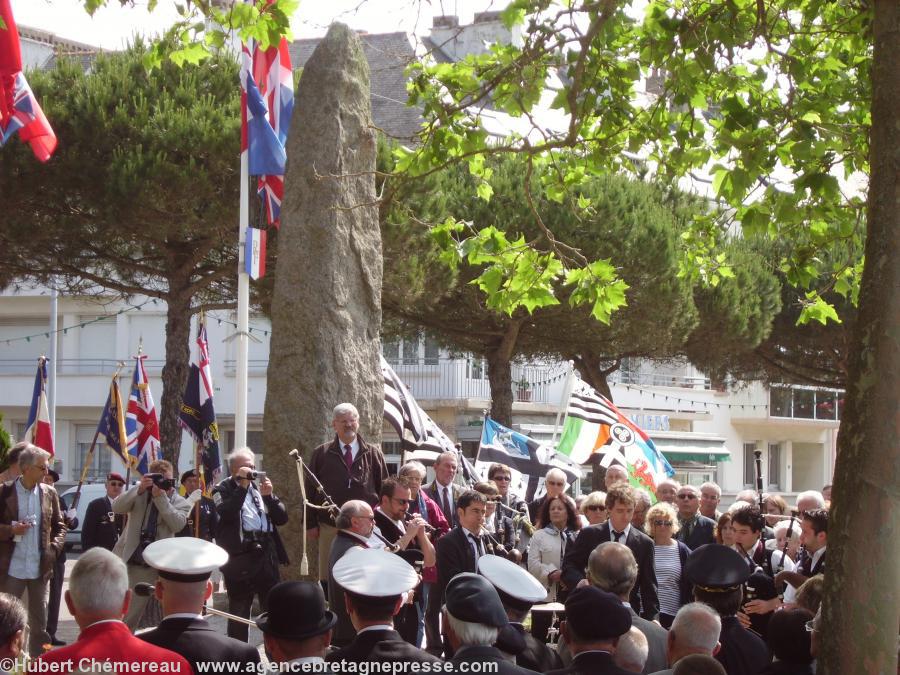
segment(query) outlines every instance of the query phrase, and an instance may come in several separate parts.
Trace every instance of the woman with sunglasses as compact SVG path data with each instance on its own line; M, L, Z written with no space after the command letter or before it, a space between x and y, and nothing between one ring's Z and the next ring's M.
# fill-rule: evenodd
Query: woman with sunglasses
M583 526L596 525L600 525L606 522L608 518L608 514L605 503L606 499L606 494L601 491L594 491L586 496L581 506L581 513L587 522L582 522Z
M680 607L691 601L691 588L683 573L684 568L691 551L684 543L673 538L679 529L677 513L673 506L666 502L659 502L649 508L646 515L646 532L654 540L655 558L655 569L660 607L659 622L664 628L669 629Z

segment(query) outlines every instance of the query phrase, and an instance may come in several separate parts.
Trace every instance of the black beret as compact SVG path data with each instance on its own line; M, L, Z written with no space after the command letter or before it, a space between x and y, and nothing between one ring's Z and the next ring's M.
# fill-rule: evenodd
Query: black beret
M188 478L195 477L199 477L199 475L195 469L191 469L183 473L180 478L180 483L183 484Z
M593 586L578 587L570 593L565 603L566 620L577 636L583 640L604 640L619 637L628 632L632 625L631 612L617 596Z
M750 576L751 570L745 557L732 548L721 544L708 544L695 549L688 557L684 571L687 580L702 590L711 591L727 591L735 589L743 584Z
M461 621L486 625L498 628L508 625L508 618L496 589L482 576L471 573L459 573L451 579L446 589L445 600L447 611L455 618Z

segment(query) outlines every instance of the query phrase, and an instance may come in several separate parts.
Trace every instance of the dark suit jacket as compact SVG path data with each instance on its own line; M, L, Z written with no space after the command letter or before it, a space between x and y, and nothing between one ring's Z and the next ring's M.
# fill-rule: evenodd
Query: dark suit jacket
M455 672L465 672L458 666L463 663L470 664L477 663L481 664L488 663L496 664L496 671L491 666L491 670L484 669L480 672L489 672L501 675L529 675L535 672L521 667L506 660L502 652L494 646L461 646L454 654L451 661L455 666Z
M257 673L255 665L260 662L259 650L245 642L220 634L203 619L178 617L165 619L154 629L136 636L146 642L172 651L186 658L197 675L201 672L198 668L197 663L225 662L239 664L239 668L232 672L241 673Z
M452 502L450 505L451 514L444 513L445 518L451 527L455 527L458 523L456 508L456 502L463 489L458 485L453 482L450 486L450 491L452 498ZM438 491L438 485L436 480L426 485L422 488L425 492L437 505L439 509L443 512L443 509Z
M343 531L338 531L332 544L329 557L328 594L330 608L338 616L338 621L333 631L332 644L338 647L343 647L351 643L356 633L345 607L343 589L335 580L332 573L334 566L347 551L354 547L359 546L366 547L365 543L360 539Z
M203 496L199 502L200 518L199 537L210 542L214 540L218 522L218 515L214 501L211 498ZM194 521L197 513L197 504L191 507L185 528L175 535L181 537L195 537L195 525Z
M435 545L438 576L437 581L429 593L429 607L439 609L443 603L445 590L450 580L457 574L463 572L477 572L476 562L471 543L462 527L458 526L439 539ZM482 537L482 544L486 553L487 551L486 543Z
M735 616L721 618L722 626L720 636L721 650L714 656L724 667L728 675L759 675L770 662L770 654L764 641L758 636L743 628Z
M66 529L61 511L57 492L53 487L43 483L38 483L40 494L40 507L39 540L40 554L39 573L46 582L52 575L56 560L64 548ZM12 522L19 519L17 487L14 480L3 483L0 489L0 582L7 577L11 560L16 544L13 540Z
M630 602L633 609L646 619L653 620L658 616L659 608L655 570L654 542L645 534L631 526L625 544L634 554L638 567L638 577L630 596ZM562 567L562 579L569 588L575 588L579 581L585 578L585 571L590 554L599 544L610 541L610 523L583 528L575 539L574 545L567 548Z
M100 546L111 551L123 529L124 523L124 514L114 514L113 519L109 519L109 514L113 512L111 500L105 495L90 502L87 508L81 532L81 542L83 550L87 550L96 546Z
M629 671L619 668L613 661L613 656L609 652L595 651L577 653L569 666L558 670L550 671L545 675L632 675Z
M403 640L397 632L393 630L373 629L357 634L354 640L347 646L329 654L325 659L330 662L346 661L355 663L392 661L424 663L439 663L441 659L426 652Z
M229 575L229 569L234 570L238 567L241 555L246 553L242 537L241 510L247 495L247 488L239 486L233 478L228 477L217 485L213 490L213 500L215 504L218 518L215 534L216 543L229 553L230 560L223 568L223 574ZM262 497L272 528L271 535L274 541L279 564L287 565L289 561L286 551L282 543L277 527L285 525L289 519L285 506L273 493L272 495Z
M708 544L715 543L715 537L714 532L716 524L713 520L698 513L698 520L693 524L689 537L687 534L687 529L683 525L674 538L686 544L688 548L692 551L700 546Z

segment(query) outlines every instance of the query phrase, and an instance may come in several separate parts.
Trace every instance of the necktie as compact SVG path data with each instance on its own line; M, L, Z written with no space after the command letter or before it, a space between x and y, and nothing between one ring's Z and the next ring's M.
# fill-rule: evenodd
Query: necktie
M812 563L812 557L806 553L801 563L801 570L803 575L807 577L811 577Z
M613 533L614 541L618 543L624 534L624 532L613 530Z
M352 467L353 459L351 446L347 443L344 447L344 460L348 470Z
M451 524L453 520L452 515L450 512L450 508L448 496L447 491L449 490L445 487L440 488L441 492L441 502L440 506L445 516Z
M472 542L474 546L475 552L475 556L476 562L481 555L482 555L482 551L480 541L476 536L471 533L467 535Z

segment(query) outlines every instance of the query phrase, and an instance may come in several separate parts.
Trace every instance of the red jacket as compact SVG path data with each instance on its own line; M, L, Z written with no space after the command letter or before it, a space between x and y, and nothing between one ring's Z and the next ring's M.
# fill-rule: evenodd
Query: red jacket
M433 538L433 542L448 532L450 528L448 522L437 503L421 488L418 494L421 501L425 506L425 518L430 525L436 529ZM424 569L422 573L423 582L428 583L433 583L437 581L437 569L435 565ZM420 509L418 507L410 512L418 513Z
M76 641L70 645L52 650L40 656L37 660L57 664L55 673L71 673L76 671L91 672L91 663L108 662L115 664L129 664L128 666L101 671L99 666L95 666L93 672L150 673L149 669L141 670L141 663L169 664L164 668L157 671L185 675L192 675L193 671L187 660L182 656L171 651L148 643L132 635L125 623L114 620L94 623L83 630ZM29 668L33 672L51 672L36 665Z

